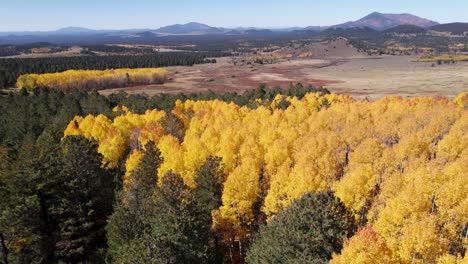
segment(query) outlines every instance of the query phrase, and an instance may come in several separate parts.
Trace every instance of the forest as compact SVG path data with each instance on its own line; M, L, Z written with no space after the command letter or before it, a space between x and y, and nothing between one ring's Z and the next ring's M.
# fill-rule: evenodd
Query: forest
M42 50L47 50L48 53L51 53L63 51L67 50L70 47L66 46L60 46L45 42L35 42L33 43L26 44L20 45L0 45L0 57L13 56L21 54L29 54L39 49Z
M46 89L22 90L0 98L0 197L0 253L4 263L417 263L461 263L466 260L468 225L468 201L466 179L468 156L468 93L461 94L455 99L419 97L408 99L388 97L372 102L355 100L348 96L331 94L325 89L296 84L286 89L259 87L244 93L173 95L154 96L115 94L108 97L76 90L67 93Z
M220 54L215 52L171 52L169 53L156 53L148 55L140 55L130 56L122 55L100 56L55 57L47 58L16 58L0 59L0 88L9 88L14 86L19 76L32 73L39 74L61 72L68 70L100 70L126 68L156 68L170 66L191 66L196 64L217 62L215 59L208 59L208 57L214 57Z

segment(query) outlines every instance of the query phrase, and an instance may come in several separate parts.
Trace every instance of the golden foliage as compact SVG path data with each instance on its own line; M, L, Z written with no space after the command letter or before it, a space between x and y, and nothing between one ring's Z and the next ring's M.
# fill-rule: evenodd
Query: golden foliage
M466 92L459 94L454 100L454 102L458 104L461 108L466 109L468 108L468 92Z
M291 54L283 54L275 52L271 53L270 53L259 55L253 55L247 56L246 55L245 60L253 62L272 63L277 61L285 59L289 59L293 58L293 55Z
M126 172L124 176L123 181L124 186L128 186L130 183L132 174L139 166L144 155L143 151L138 150L134 150L129 156L126 161L125 166Z
M31 90L38 87L49 87L55 89L59 89L63 90L76 88L79 89L98 89L122 87L137 84L145 84L160 83L164 82L168 73L167 70L160 68L143 68L139 69L121 69L99 70L69 70L64 72L41 74L26 74L18 77L16 85L19 88L25 88Z
M352 238L345 242L344 249L339 255L334 254L330 264L372 264L376 263L383 264L398 263L392 259L392 254L385 241L369 226L357 232Z
M164 111L148 110L145 114L141 115L123 111L123 114L117 117L112 121L104 115L100 115L96 117L89 115L85 117L75 117L69 124L65 130L64 135L82 135L91 140L96 141L99 145L98 150L103 156L103 162L111 167L116 167L122 158L126 148L136 149L140 149L150 141L159 142L160 137L165 133L159 122L165 115Z
M411 61L416 62L428 62L447 61L468 61L468 55L441 55L439 56L435 56L424 58L420 58L414 59Z
M99 142L99 151L111 166L116 166L123 160L126 147L133 150L126 163L128 174L137 166L141 147L149 140L154 141L161 151L164 161L157 173L161 176L170 171L180 174L189 186L195 187L196 172L209 156L221 156L226 177L222 197L222 206L213 212L214 224L228 236L244 237L258 218L257 204L261 204L260 210L270 219L296 199L308 192L332 189L361 223L369 225L347 242L341 256L336 256L334 263L371 263L372 258L380 259L380 263L424 263L450 259L449 250L450 242L458 240L468 218L468 185L466 181L468 168L468 112L456 101L452 102L446 99L421 97L406 99L399 97L387 97L375 102L357 101L342 95L308 94L302 99L278 96L271 102L258 102L258 108L252 109L216 100L177 102L172 113L184 122L185 136L182 141L165 133L160 123L166 113L153 110L139 116L122 107L114 111L119 115L112 121L103 116L76 117L69 125L64 134L80 134ZM290 104L286 109L276 107L283 99Z

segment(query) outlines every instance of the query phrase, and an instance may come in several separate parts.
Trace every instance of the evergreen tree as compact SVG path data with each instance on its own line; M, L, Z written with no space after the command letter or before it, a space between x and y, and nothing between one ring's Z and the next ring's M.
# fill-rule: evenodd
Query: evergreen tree
M149 235L151 226L148 220L155 209L153 196L157 188L157 170L162 162L161 154L153 142L148 142L144 149L146 149L139 168L132 173L130 180L132 183L127 190L120 192L117 198L117 203L114 207L114 211L109 220L107 228L107 234L109 249L109 259L116 263L127 263L131 262L142 263L142 262L151 263L151 258L144 258L144 252L150 251L148 244L151 239Z
M63 190L61 171L63 167L58 144L37 145L30 137L27 144L26 141L19 151L18 156L4 176L4 184L1 189L1 201L0 229L3 234L5 242L9 252L9 260L13 263L50 263L54 262L55 232L57 228L57 220L53 216L52 211L57 202L58 193Z
M124 191L121 195L122 201L115 209L108 226L109 248L110 257L114 263L219 263L220 259L216 249L216 240L212 230L211 210L220 206L220 187L223 177L219 158L210 158L200 170L197 179L198 187L194 190L187 186L179 175L169 172L163 176L159 187L146 175L155 175L155 165L159 165L160 160L154 158L159 158L159 150L152 151L151 145L146 145L146 151L142 161L141 169L134 172L135 176L139 175L144 176L132 183L130 190Z
M58 240L56 244L57 253L58 257L68 263L86 262L91 257L97 253L97 249L105 247L106 243L105 238L105 231L106 217L111 214L113 191L112 178L108 172L101 168L102 162L102 157L97 151L97 146L82 137L72 136L68 136L62 140L62 150L64 161L64 167L63 171L64 179L64 191L58 196L59 202L54 212L59 220L59 229Z
M213 223L212 218L212 214L213 210L218 209L222 204L221 200L223 183L225 179L225 176L221 162L221 158L217 157L209 157L203 165L197 172L196 183L196 187L193 191L194 215L196 218L196 224L199 234L198 241L195 241L206 248L206 262L213 263L220 263L222 258L219 247L219 242L221 239L221 234L215 232L212 228Z
M171 135L178 139L180 143L181 142L183 141L185 135L184 124L182 120L171 112L169 112L161 121L161 123L166 133Z
M248 263L328 263L332 256L332 252L340 252L345 240L353 235L356 229L352 215L348 212L343 204L334 195L331 191L317 193L308 193L301 198L295 201L287 208L272 219L268 225L262 227L248 250L246 259Z

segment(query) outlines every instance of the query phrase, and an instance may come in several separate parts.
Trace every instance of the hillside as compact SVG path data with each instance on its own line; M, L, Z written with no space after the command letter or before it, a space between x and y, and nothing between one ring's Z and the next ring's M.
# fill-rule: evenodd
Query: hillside
M367 55L360 52L350 44L348 40L344 38L339 37L339 38L329 41L325 43L315 43L298 47L286 47L278 51L278 53L283 54L291 54L295 57L302 58L308 55L318 58L329 58L344 57L348 58L353 57L362 57Z
M383 33L405 34L418 34L425 33L427 30L421 27L417 27L419 26L404 24L406 25L400 25L383 31Z
M449 32L456 35L462 35L466 32L468 32L468 23L449 23L445 24L442 24L436 25L430 28L432 30L442 32Z
M325 30L321 32L321 35L326 36L345 37L349 38L350 37L362 37L378 35L379 33L378 31L368 27L355 27L351 28L330 28Z

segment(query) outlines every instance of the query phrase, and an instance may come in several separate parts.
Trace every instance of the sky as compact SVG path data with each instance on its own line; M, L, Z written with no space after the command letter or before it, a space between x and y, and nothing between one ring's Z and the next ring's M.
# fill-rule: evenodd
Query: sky
M409 13L443 23L454 22L468 22L468 0L354 0L200 0L72 0L0 0L0 31L46 31L71 26L76 26L97 29L118 29L147 28L154 29L166 25L191 22L199 22L218 27L228 27L251 26L273 28L279 28L297 26L312 26L337 24L352 20L356 20L374 11L385 13Z

